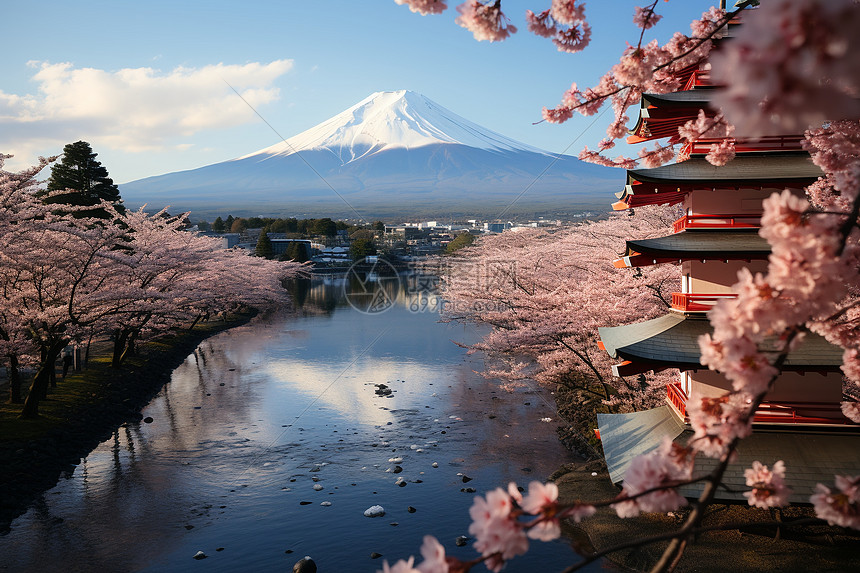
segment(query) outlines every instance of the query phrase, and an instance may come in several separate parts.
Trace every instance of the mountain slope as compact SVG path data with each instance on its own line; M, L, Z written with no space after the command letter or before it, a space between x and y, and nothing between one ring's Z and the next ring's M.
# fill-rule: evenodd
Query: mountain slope
M378 92L321 124L279 143L243 157L195 169L137 180L120 186L127 205L133 207L145 202L155 209L170 203L173 210L193 210L196 214L234 212L356 216L355 210L365 217L467 213L492 215L501 211L526 189L513 212L606 208L610 193L619 186L619 175L613 170L588 164L568 156L557 157L478 126L412 91Z

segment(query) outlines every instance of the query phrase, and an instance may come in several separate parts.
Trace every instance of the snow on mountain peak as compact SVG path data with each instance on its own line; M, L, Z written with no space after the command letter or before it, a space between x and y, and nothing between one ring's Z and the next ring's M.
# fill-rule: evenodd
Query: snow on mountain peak
M243 159L258 156L262 159L274 156L288 156L298 151L326 149L340 157L344 164L387 149L414 148L434 144L457 144L493 151L524 151L543 154L547 152L526 145L477 125L450 111L420 94L406 90L374 93L348 109L309 129L282 142L238 159Z

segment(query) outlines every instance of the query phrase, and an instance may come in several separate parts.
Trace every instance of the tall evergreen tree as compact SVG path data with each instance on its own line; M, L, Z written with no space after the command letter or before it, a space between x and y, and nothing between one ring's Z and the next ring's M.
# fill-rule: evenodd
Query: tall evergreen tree
M270 239L268 236L268 226L261 231L256 247L255 252L256 256L266 258L271 258L273 255L273 247Z
M211 227L213 231L221 233L227 230L224 220L219 216L213 222Z
M95 205L102 199L111 202L120 207L121 198L118 188L108 175L108 171L100 162L96 160L97 154L93 152L90 144L84 141L79 141L65 146L61 162L53 166L51 176L48 181L46 192L42 193L43 197L48 192L70 189L74 191L52 197L45 201L49 203L83 206Z

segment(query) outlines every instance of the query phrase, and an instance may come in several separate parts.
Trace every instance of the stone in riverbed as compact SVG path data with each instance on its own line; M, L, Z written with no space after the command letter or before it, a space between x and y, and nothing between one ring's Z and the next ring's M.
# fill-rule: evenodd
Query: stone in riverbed
M196 560L201 560L207 558L207 556L203 551L199 551L192 557Z
M317 573L317 567L314 561L309 556L305 556L304 558L300 560L295 564L292 569L293 573Z
M364 511L364 517L380 517L385 515L385 509L380 505L375 505L370 507Z

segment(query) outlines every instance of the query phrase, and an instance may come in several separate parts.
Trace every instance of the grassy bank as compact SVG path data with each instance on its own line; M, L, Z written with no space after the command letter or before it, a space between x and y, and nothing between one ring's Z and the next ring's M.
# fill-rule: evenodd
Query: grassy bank
M111 368L111 348L109 343L94 344L87 368L79 373L70 372L65 379L58 379L56 388L51 389L48 400L40 402L38 419L20 420L21 404L0 403L0 533L7 529L12 520L23 512L40 493L53 486L63 472L72 471L81 459L122 424L141 421L140 411L170 379L171 374L203 340L219 332L248 322L257 313L250 311L220 320L197 324L192 330L178 330L142 345L136 355L129 357L120 369Z

